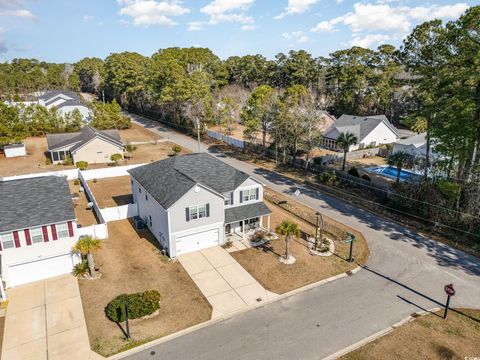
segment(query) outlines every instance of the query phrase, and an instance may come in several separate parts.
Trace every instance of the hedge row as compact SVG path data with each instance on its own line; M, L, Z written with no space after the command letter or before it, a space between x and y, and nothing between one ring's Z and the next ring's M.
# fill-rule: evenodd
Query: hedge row
M128 303L129 313L129 319L135 319L150 315L159 309L160 293L155 290L151 290L132 294L122 294L113 299L106 307L106 315L111 321L118 322L122 322L126 320L125 309L125 303Z

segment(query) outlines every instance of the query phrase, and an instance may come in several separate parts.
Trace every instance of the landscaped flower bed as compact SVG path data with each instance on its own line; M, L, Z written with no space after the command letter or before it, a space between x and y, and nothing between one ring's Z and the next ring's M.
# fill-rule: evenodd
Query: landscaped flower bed
M131 294L122 294L113 299L107 306L106 311L107 316L110 320L118 323L126 320L126 304L128 304L129 315L128 319L137 319L146 317L156 312L160 307L159 300L160 302L160 295L158 291L154 290L150 290L148 291Z

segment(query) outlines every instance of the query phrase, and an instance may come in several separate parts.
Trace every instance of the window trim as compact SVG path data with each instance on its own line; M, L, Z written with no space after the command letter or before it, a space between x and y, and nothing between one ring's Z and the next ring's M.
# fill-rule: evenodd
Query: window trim
M204 203L202 204L194 205L186 207L186 221L196 220L200 219L209 218L210 216L210 204L208 203ZM202 211L201 207L203 207ZM199 215L204 214L201 216Z
M60 239L65 239L70 237L69 233L68 224L66 223L58 223L60 224L55 224L55 229L57 234L57 238ZM67 234L65 236L61 236L61 233L64 232ZM60 230L60 226L61 227L64 226L64 230Z
M42 227L36 227L34 228L30 228L30 236L32 244L36 244L43 243L44 241L43 231ZM41 236L41 241L34 241L35 237L38 237ZM40 233L40 235L35 235L34 232L38 230Z
M8 249L15 248L15 241L14 237L13 232L3 232L5 233L0 233L0 238L2 249L3 250ZM4 238L5 235L10 235L11 239L12 246L5 247L4 241L6 241ZM10 241L9 239L8 241Z
M259 188L257 187L251 187L253 188L248 188L241 191L241 202L244 203L255 201L259 200ZM248 192L248 196L246 195Z

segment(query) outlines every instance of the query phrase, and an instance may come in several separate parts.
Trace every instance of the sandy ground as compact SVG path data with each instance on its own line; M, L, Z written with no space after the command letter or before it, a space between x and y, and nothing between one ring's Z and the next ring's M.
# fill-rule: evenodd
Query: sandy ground
M122 141L126 144L130 142L140 142L153 141L162 138L157 134L152 132L137 124L132 124L132 127L129 129L119 130Z
M307 247L307 242L299 238L293 238L290 242L290 253L297 259L293 265L285 265L279 262L278 257L285 255L285 241L283 235L277 240L273 240L261 247L248 249L231 254L249 273L267 289L276 293L283 293L347 271L357 266L357 263L365 263L369 255L369 251L365 239L359 239L354 245L354 255L356 262L350 263L344 260L348 258L349 245L335 240L335 254L328 257L312 256ZM275 229L283 220L288 220L298 224L300 229L312 235L315 235L315 228L311 225L272 203L266 202L272 211L271 220L271 228ZM308 210L313 212L313 208Z
M9 176L42 172L64 170L74 168L74 166L54 165L46 165L46 158L45 153L48 149L46 137L30 137L25 139L26 148L27 152L27 156L23 157L5 158L4 153L0 154L0 176Z
M92 180L87 181L88 185L95 197L100 208L112 207L124 205L131 203L133 200L131 192L131 181L130 176L120 176L116 177L97 179L96 181Z
M94 255L96 265L102 274L101 278L97 280L79 280L80 289L91 346L93 350L105 356L139 344L161 337L210 319L211 315L211 307L178 261L173 263L160 253L155 245L156 241L147 229L137 233L128 219L108 223L109 238L103 242L102 247ZM130 321L131 342L125 341L120 327L124 327L124 322L119 326L106 318L104 310L107 304L115 297L123 293L133 293L148 290L156 290L160 292L160 314L149 319Z
M67 183L69 183L70 190L72 194L78 195L78 200L74 200L74 208L75 214L77 218L77 224L83 227L88 226L100 223L96 217L95 212L87 207L87 204L89 201L86 196L85 192L79 192L80 185L74 185L75 180L71 180Z
M347 360L388 359L406 360L413 359L473 359L480 354L480 344L479 340L480 326L480 310L458 309L458 312L450 311L447 320L442 319L443 311L421 317L396 329L391 333L361 348L346 355L340 359Z

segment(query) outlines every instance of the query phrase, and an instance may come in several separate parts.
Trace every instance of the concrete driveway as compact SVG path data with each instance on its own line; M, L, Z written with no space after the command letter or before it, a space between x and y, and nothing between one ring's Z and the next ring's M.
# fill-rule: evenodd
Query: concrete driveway
M179 256L178 259L193 280L213 307L212 318L238 312L250 306L258 304L277 295L265 289L224 249L218 245L207 249Z
M2 359L15 360L59 360L94 359L96 354L91 352L77 279L70 275L65 275L13 288L9 290L9 303L6 314L2 355Z

